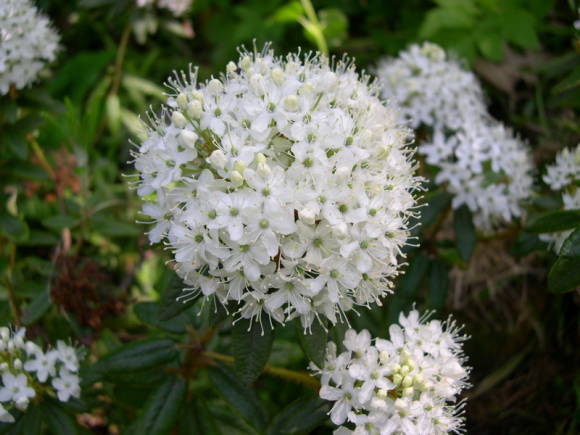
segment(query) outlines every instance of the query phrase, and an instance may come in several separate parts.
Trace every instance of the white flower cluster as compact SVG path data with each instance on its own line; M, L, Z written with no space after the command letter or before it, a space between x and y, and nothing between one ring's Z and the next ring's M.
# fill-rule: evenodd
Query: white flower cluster
M553 191L563 191L562 195L562 199L564 210L580 209L580 144L578 144L574 150L566 148L561 151L556 157L554 164L547 167L547 171L543 178L544 182L549 185ZM540 239L550 243L558 254L564 242L572 232L574 230L569 230L560 232L540 235Z
M44 351L33 342L25 340L25 328L12 332L8 327L0 327L0 371L1 375L0 394L0 422L13 422L14 418L9 411L14 408L23 411L27 409L29 402L40 394L49 394L54 395L62 402L66 402L72 397L78 398L80 394L80 380L78 376L79 362L76 349L66 344L62 341L57 341L57 348Z
M395 59L385 59L379 65L377 73L383 84L383 97L394 99L401 105L401 109L414 127L424 126L431 130L430 138L419 145L418 152L425 155L428 163L441 169L434 180L440 184L446 184L448 190L454 195L453 204L454 209L466 204L473 213L476 226L481 230L488 231L523 214L522 202L530 196L533 180L531 175L532 165L529 150L512 132L488 114L480 84L474 74L462 68L458 61L448 58L444 50L431 42L412 46Z
M207 296L216 294L222 303L234 301L240 304L239 316L259 319L263 312L280 322L299 316L305 329L321 314L333 322L354 304L369 305L390 291L390 279L397 274L400 251L408 238L407 222L415 202L413 191L419 187L411 152L405 147L411 131L397 124L398 113L378 100L375 87L368 85L368 76L359 76L349 62L342 60L333 65L318 55L275 57L268 46L260 53L242 52L238 63L229 62L225 76L198 85L195 71L171 82L176 92L168 101L163 114L152 121L154 127L133 157L141 178L138 194L147 199L142 212L157 221L149 235L151 242L166 241L173 251L177 272L188 285Z
M176 17L183 15L191 6L192 0L136 0L139 7L149 7L156 6L156 7L168 10Z
M412 310L407 317L400 313L399 324L389 326L389 340L378 338L373 341L368 331L364 330L358 334L352 329L347 331L343 343L346 350L337 356L337 346L332 342L328 343L325 364L320 370L312 363L311 368L321 375L320 398L335 402L330 412L332 422L341 426L334 434L379 435L402 434L408 435L460 433L463 425L463 402L457 402L459 393L469 385L465 383L470 369L464 366L466 360L462 352L462 342L467 338L452 319L442 322L435 320L428 321L428 315L420 317L418 311Z
M0 5L0 95L7 94L11 84L20 90L35 80L45 63L55 60L58 47L59 37L50 24L49 19L40 14L30 0L1 0Z

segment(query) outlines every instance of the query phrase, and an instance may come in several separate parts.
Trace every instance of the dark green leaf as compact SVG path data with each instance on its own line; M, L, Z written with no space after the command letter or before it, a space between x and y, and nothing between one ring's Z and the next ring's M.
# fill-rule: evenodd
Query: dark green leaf
M559 255L569 257L580 257L580 228L578 228L569 235L564 242L561 248Z
M177 357L178 353L175 341L167 339L147 339L125 345L117 349L100 359L93 367L94 370L104 373L115 372L127 372L155 367L166 363Z
M193 313L182 313L168 320L160 320L160 312L161 308L159 303L155 302L140 302L134 306L134 310L140 320L144 322L166 331L179 334L184 333L186 329L186 326L190 324L194 315Z
M435 309L442 309L445 305L448 291L449 283L448 269L445 263L436 259L431 262L429 277L429 306Z
M161 302L161 306L159 312L159 319L162 321L167 321L179 315L190 307L194 305L197 300L197 298L188 299L185 303L177 299L179 296L183 295L183 290L184 286L183 282L176 273L172 271L168 271L162 284L163 290Z
M9 435L40 435L42 427L43 417L39 406L31 405L17 420L5 433Z
M59 402L48 398L47 400L43 401L41 407L44 419L49 428L50 432L54 435L72 435L77 434L77 429L76 424L72 416L69 414L61 407Z
M508 41L524 49L535 49L539 48L539 42L535 26L535 19L527 10L511 8L504 11L503 16L503 32Z
M42 224L48 228L59 231L65 228L69 228L75 225L76 221L74 217L66 215L57 215L46 218L42 220Z
M274 337L274 331L267 323L265 326L258 322L245 319L240 319L232 326L232 353L235 359L235 370L240 379L247 384L251 384L257 379L268 359L270 354Z
M267 418L265 412L254 391L248 386L241 383L232 372L221 366L215 366L208 369L209 375L215 387L224 398L242 418L255 428L262 432L266 425Z
M0 233L6 237L10 240L17 243L24 241L28 238L29 234L29 229L25 222L11 215L3 212L0 216Z
M326 350L326 345L328 341L328 330L318 320L314 320L310 330L305 332L300 323L297 323L297 332L300 345L302 348L308 359L315 363L319 367L323 367Z
M580 227L570 234L562 246L559 257L550 270L548 277L548 286L550 291L556 293L561 293L573 290L580 285Z
M213 435L219 435L220 433L215 418L207 407L205 399L192 398L191 403L187 403L183 410L180 420L179 429L179 435L190 435L194 434Z
M526 231L534 233L546 233L557 232L573 228L580 226L580 209L573 210L561 210L544 213L530 220L525 229Z
M454 217L453 224L457 242L457 246L462 259L466 262L468 262L472 255L476 244L476 233L471 212L465 203L464 205L454 211Z
M268 430L268 435L284 435L307 434L313 429L322 424L328 417L328 412L331 406L330 402L317 398L304 398L293 402L274 418Z
M334 8L327 8L319 11L318 15L323 29L323 33L330 47L337 47L344 43L348 36L348 20L344 13L340 9Z
M175 376L171 376L151 394L144 406L143 413L140 415L135 423L136 433L151 435L159 435L168 434L176 422L179 415L180 409L184 401L187 389L187 382L183 379L179 378Z
M50 296L49 289L48 289L35 297L29 305L25 308L22 318L22 323L27 326L32 324L42 317L50 307L52 303Z

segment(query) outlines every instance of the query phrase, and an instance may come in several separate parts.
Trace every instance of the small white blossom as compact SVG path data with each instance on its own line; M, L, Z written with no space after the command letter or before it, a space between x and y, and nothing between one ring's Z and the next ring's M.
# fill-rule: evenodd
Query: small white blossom
M452 205L456 208L466 204L474 215L474 223L480 230L490 231L523 214L522 204L530 196L533 180L531 174L533 168L529 149L508 129L488 114L481 87L475 75L463 68L457 60L448 57L443 48L431 43L413 45L394 59L385 59L379 65L377 73L383 84L383 97L398 101L404 115L411 120L413 127L426 127L429 138L418 144L418 152L426 157L426 162L439 168L435 181L444 186L454 197Z
M161 115L154 115L149 136L133 155L140 178L137 193L148 201L142 210L155 223L149 234L151 243L164 241L173 251L177 272L188 286L225 304L232 301L242 304L236 314L259 319L262 311L281 322L298 316L306 329L319 314L335 323L338 313L351 309L353 304L370 305L389 292L388 283L398 274L400 250L408 240L408 220L415 204L414 191L420 187L411 153L407 147L410 131L399 123L396 111L376 98L377 89L366 76L360 76L348 60L331 63L319 54L277 56L267 47L261 52L242 52L238 64L229 63L225 75L198 84L196 70L170 81L174 91ZM195 103L196 110L181 110Z
M79 365L77 350L61 341L57 342L57 349L43 349L33 342L26 340L24 327L14 331L2 326L0 330L0 370L2 374L0 385L0 422L13 422L15 418L9 413L13 408L23 411L27 409L31 400L40 394L47 394L58 397L60 401L66 402L72 397L80 397L80 380L78 376Z
M22 89L35 80L46 62L50 62L55 59L58 47L59 37L52 27L47 17L41 14L31 0L1 0L0 5L0 95L7 94L11 85L18 89Z
M554 164L547 167L546 173L543 178L544 182L555 192L562 191L563 210L580 209L580 144L578 144L575 149L566 148L557 154ZM540 239L545 241L551 243L555 252L559 253L564 242L574 230L568 230L555 233L541 234Z
M320 368L311 363L311 368L321 376L320 398L334 402L330 415L332 422L340 426L334 434L402 434L406 435L462 433L463 419L463 402L458 402L459 393L469 385L465 383L470 369L464 366L466 359L462 353L462 343L466 338L452 319L442 322L435 320L428 321L428 315L422 317L414 310L407 316L400 314L399 325L391 325L389 329L390 340L378 338L372 341L368 330L357 333L353 330L347 330L343 344L347 350L337 356L335 343L330 342L328 346L324 367Z
M189 10L192 2L192 0L136 0L137 5L140 7L151 7L155 6L161 9L165 9L170 11L173 15L177 17L182 15Z

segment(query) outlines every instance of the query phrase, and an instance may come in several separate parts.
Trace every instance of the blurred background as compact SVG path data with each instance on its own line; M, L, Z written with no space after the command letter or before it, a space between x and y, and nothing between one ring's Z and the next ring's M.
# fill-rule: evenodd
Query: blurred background
M237 58L237 46L260 47L269 40L277 53L321 48L321 33L331 55L355 57L357 66L370 72L382 56L394 56L411 43L429 39L456 53L479 77L488 93L490 112L529 142L538 168L551 161L557 151L580 142L580 20L575 0L354 0L312 1L319 24L315 27L300 2L284 0L194 0L190 9L177 17L168 10L136 7L134 0L38 0L37 5L49 15L62 37L60 56L38 85L21 92L17 103L7 98L0 101L0 323L22 322L40 339L72 336L86 347L90 359L160 328L148 317L147 304L159 300L170 279L163 247L150 247L139 219L140 200L130 189L132 139L137 141L144 128L140 116L162 104L165 79L174 72L199 65L202 80L221 73L228 61ZM420 249L409 249L410 266L383 307L351 318L356 327L370 329L373 335L386 336L388 324L415 302L419 308L438 308L440 318L450 313L466 324L466 332L472 336L466 348L473 371L473 388L466 393L467 432L471 434L571 434L580 432L579 293L551 294L546 290L546 274L555 257L537 237L513 228L493 237L480 237L470 262L459 258L453 226L445 213L450 198L434 194L423 212ZM97 433L123 433L159 374L148 374L148 382L129 378L103 388L115 400L109 404L95 396L93 411L85 416ZM224 433L248 433L236 418L223 410L222 402L201 372L194 387L203 399L196 409ZM292 327L278 328L270 363L301 370L307 365ZM259 396L272 416L306 388L261 376L257 386ZM194 306L174 329L182 331L189 322L201 332L208 324ZM530 211L549 209L553 201L540 183ZM29 115L15 119L18 107L27 108ZM228 349L229 338L226 334L216 346ZM313 433L329 433L329 426Z

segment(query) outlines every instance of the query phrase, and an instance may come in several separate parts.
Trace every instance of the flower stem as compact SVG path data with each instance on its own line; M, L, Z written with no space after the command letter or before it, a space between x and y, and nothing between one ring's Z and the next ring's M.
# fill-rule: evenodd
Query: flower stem
M304 371L297 371L271 365L267 364L263 370L266 373L316 389L320 389L320 383L314 378ZM204 351L203 355L211 359L228 363L228 364L232 364L236 361L232 356L210 351Z

